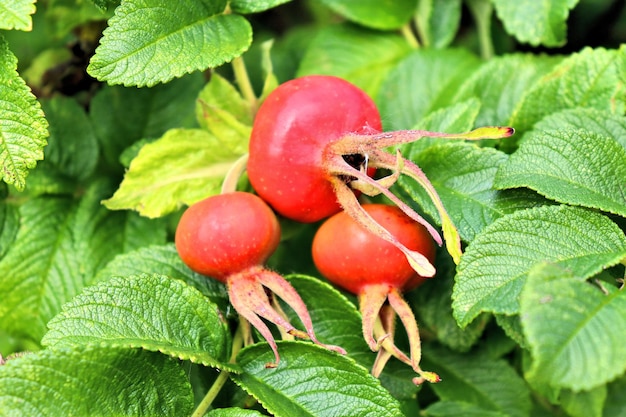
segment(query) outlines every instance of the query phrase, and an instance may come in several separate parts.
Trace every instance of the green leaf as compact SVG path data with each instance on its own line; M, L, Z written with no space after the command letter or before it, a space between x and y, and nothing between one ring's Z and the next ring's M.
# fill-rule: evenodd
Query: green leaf
M398 29L409 21L412 17L416 7L415 0L404 0L386 1L382 3L378 0L362 0L357 2L350 0L319 0L337 13L351 21L370 28L387 30L388 29Z
M537 80L551 70L563 58L524 54L513 54L495 57L488 61L470 76L461 86L455 96L455 101L462 101L472 97L478 97L481 102L480 110L476 122L476 126L507 125L516 106L532 87Z
M588 391L583 391L575 393L569 390L564 390L561 394L560 402L563 409L572 417L602 417L604 405L607 397L607 388L605 384Z
M564 265L549 265L538 265L530 271L520 296L520 305L523 328L529 344L533 361L531 367L527 372L527 378L559 388L568 388L574 391L589 390L612 380L626 371L626 346L622 342L622 336L626 331L626 299L623 292L612 286L607 286L602 290L584 281L585 276L578 274L575 269L568 268Z
M239 56L249 48L252 38L252 29L247 20L240 15L232 14L221 14L225 9L226 1L196 0L184 0L173 2L166 0L125 0L115 11L114 17L109 20L109 27L104 30L101 42L87 69L90 75L109 84L119 84L141 86L152 86L158 83L164 83L188 73L218 66Z
M505 162L499 166L494 182L495 187L501 189L521 187L528 187L549 198L561 203L566 203L599 209L626 217L626 149L610 136L602 136L586 130L559 130L543 131L535 130L526 134L519 149Z
M540 207L519 211L500 218L483 230L468 246L460 262L453 292L453 308L458 324L464 327L483 311L512 315L519 313L519 296L528 273L535 264L542 262L554 262L584 278L592 276L600 271L621 261L626 255L626 238L617 225L604 215L579 208L562 205Z
M381 83L391 68L396 65L398 61L409 53L410 47L400 35L369 30L345 24L326 27L320 30L309 45L301 61L297 72L297 76L316 74L334 75L345 79L360 87L372 97L376 96L379 91Z
M440 401L433 404L424 410L423 415L427 417L456 417L460 416L467 417L505 417L509 415L498 411L489 410L479 405L466 402L449 400L450 401Z
M145 138L157 138L163 135L168 129L197 126L194 113L198 93L204 84L203 76L199 73L189 75L166 84L144 89L131 89L118 86L114 87L106 86L95 95L90 105L90 114L103 154L108 165L117 169L121 168L119 158L121 153L135 142Z
M423 366L436 372L441 376L443 382L429 386L442 401L452 401L466 403L494 412L499 412L512 417L528 417L531 407L530 392L523 380L509 364L504 359L494 359L478 354L458 354L440 347L428 346L424 351Z
M461 238L466 241L470 241L486 227L497 219L518 209L530 206L538 202L524 193L513 193L498 191L493 188L494 177L499 165L506 161L507 155L492 148L481 148L467 142L450 142L431 146L411 158L424 172L437 191L449 214L459 231ZM437 210L424 190L411 179L401 177L397 183L434 219L439 219ZM420 146L418 141L415 146Z
M189 205L209 196L219 193L222 182L227 172L241 155L236 153L226 144L206 131L197 129L172 129L159 139L144 146L132 162L119 188L111 198L104 201L105 206L112 210L132 209L149 218L160 217L179 209L184 204Z
M623 394L623 390L626 383L626 376L623 376L609 384L608 385L607 390L608 392L604 412L604 417L626 417L626 399Z
M98 162L98 156L99 152L97 139L90 121L83 109L75 100L59 97L42 102L42 106L49 124L50 136L48 140L48 145L45 149L45 155L44 164L49 163L53 164L62 174L74 179L86 180L94 171Z
M271 369L266 368L265 364L273 360L273 354L266 344L258 344L243 349L238 355L237 362L244 370L241 374L231 376L235 382L256 398L269 412L276 416L359 417L370 416L375 417L402 416L398 403L367 370L348 358L309 343L301 342L279 342L278 349L281 355L281 360L277 368Z
M233 154L242 155L247 152L252 123L252 110L249 103L242 97L232 84L215 72L210 80L199 94L196 106L196 116L201 127L207 130L224 146L230 149Z
M42 345L57 347L62 346L91 345L115 347L140 347L147 350L161 352L177 358L206 365L233 368L226 364L230 355L230 332L217 307L198 291L182 282L163 275L149 274L115 278L87 288L70 302L64 305L62 311L48 323L49 330L42 340Z
M626 49L614 50L584 48L580 53L574 54L565 59L537 82L533 86L518 104L511 118L509 124L521 132L530 129L534 124L547 115L563 110L579 107L585 107L603 110L618 114L624 114L624 99L619 97L623 94L623 85L620 79L619 68L620 63L626 53Z
M253 410L238 408L232 407L234 408L222 408L214 409L210 411L205 415L208 417L261 417L265 415L257 411Z
M444 48L450 44L454 39L459 28L461 17L461 10L462 4L461 0L422 0L418 1L417 10L415 14L416 24L422 43L427 47L440 48Z
M32 20L31 15L35 13L36 9L35 4L35 0L12 0L0 2L0 29L9 30L15 29L19 30L28 31L32 31Z
M386 130L397 130L411 128L421 121L427 115L433 111L454 104L452 100L458 89L462 84L481 64L478 57L463 49L446 49L442 50L426 49L421 49L412 53L405 58L388 73L381 86L377 101ZM419 71L414 70L419 67Z
M236 13L243 14L256 13L260 12L265 11L290 1L292 0L231 0L230 3L231 10Z
M4 257L7 252L11 247L16 237L19 227L20 221L20 217L18 208L8 202L3 198L0 202L0 259ZM0 189L2 189L3 185L0 185Z
M228 296L225 285L218 281L192 271L182 262L173 243L168 243L163 245L144 247L130 252L119 254L102 269L98 273L93 282L106 281L116 276L125 276L158 273L172 278L181 280L194 287L225 311L228 305Z
M45 332L47 321L59 312L63 304L76 296L115 255L123 251L135 249L137 245L160 243L165 239L164 229L145 219L134 220L126 213L112 213L100 205L101 198L110 193L111 187L105 181L90 186L81 200L56 197L43 197L30 199L19 207L20 224L18 232L5 257L0 260L0 293L4 294L0 309L0 327L12 334L25 336L38 342ZM141 236L131 236L137 232Z
M566 42L566 24L570 9L574 8L579 0L555 0L549 1L521 0L517 1L501 0L492 0L498 15L508 33L516 37L518 41L536 46L541 45L552 47L563 46Z
M27 416L43 415L51 417L84 416L190 415L193 410L193 396L185 371L176 361L164 355L140 350L104 349L81 349L45 350L8 361L4 366L0 366L0 414L7 416Z
M40 106L35 97L16 71L17 67L17 59L9 49L8 43L0 35L0 154L1 172L0 176L7 184L12 184L19 190L24 190L25 182L29 170L35 167L37 160L43 159L43 149L46 145L47 129L48 125Z

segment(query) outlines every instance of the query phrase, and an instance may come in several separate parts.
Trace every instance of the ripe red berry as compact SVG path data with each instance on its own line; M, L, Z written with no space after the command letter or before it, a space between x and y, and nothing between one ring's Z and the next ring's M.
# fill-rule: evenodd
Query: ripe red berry
M312 253L316 268L331 282L357 295L363 322L363 335L371 349L380 352L372 371L375 376L379 375L390 356L394 356L411 366L421 376L414 381L419 384L424 381L436 382L440 379L435 373L423 371L419 365L421 354L419 331L412 311L400 293L413 289L425 279L415 272L401 251L395 246L372 233L345 213L341 212L331 217L320 226L313 240ZM379 204L364 204L363 208L374 220L388 231L399 241L407 247L422 254L432 263L435 256L435 245L427 230L396 207ZM409 336L411 354L408 358L393 342L394 326L396 312L400 318Z
M191 206L183 213L176 230L175 242L177 250L183 262L196 272L209 276L227 284L230 302L238 313L258 330L267 341L275 354L275 363L268 364L269 367L277 366L280 358L273 335L263 319L282 327L290 334L297 337L307 338L320 345L342 353L346 352L341 348L320 343L314 333L311 319L305 304L292 286L280 275L263 267L264 262L272 255L280 242L280 226L271 208L261 199L255 195L243 192L231 192L210 197ZM293 309L304 325L306 332L299 331L281 314L271 305L266 289L282 299Z
M247 166L249 180L258 194L284 217L303 222L314 222L338 212L341 208L371 231L399 248L417 272L425 276L433 276L436 270L423 255L406 247L364 213L356 198L354 189L369 195L382 193L410 217L425 226L438 244L443 244L437 230L389 190L400 174L408 175L426 190L438 211L447 247L454 260L458 263L461 253L459 236L433 186L415 164L402 158L399 152L395 155L385 152L388 147L417 140L424 137L479 139L487 137L506 137L514 133L511 128L482 128L462 134L450 134L412 130L381 133L380 115L372 100L359 88L337 77L314 75L295 79L278 86L264 101L257 112L252 129ZM372 168L390 170L392 175L376 180L367 175Z

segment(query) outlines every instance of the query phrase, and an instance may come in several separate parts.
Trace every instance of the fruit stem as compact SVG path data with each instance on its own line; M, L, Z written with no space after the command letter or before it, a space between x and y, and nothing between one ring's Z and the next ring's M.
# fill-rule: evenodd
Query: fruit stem
M222 183L221 190L221 194L225 194L227 193L236 191L240 179L243 173L246 169L248 158L248 153L246 153L237 160L229 169Z

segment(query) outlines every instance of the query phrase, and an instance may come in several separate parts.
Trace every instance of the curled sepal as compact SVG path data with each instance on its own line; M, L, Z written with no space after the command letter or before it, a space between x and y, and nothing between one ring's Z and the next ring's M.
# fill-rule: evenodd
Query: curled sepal
M318 341L314 333L312 321L305 304L294 288L279 274L259 266L255 266L238 273L231 275L226 279L230 301L237 313L255 327L271 347L275 357L275 362L266 364L267 367L276 367L280 360L276 342L271 331L262 319L266 320L280 327L292 336L310 340L318 345L342 354L347 353L344 349L337 346L324 344ZM288 306L292 308L304 326L305 331L298 330L279 312L272 306L265 289L269 289L272 293L282 299Z
M389 359L392 356L411 367L419 376L414 378L413 382L418 385L426 381L433 383L439 382L440 378L436 373L422 370L420 366L421 356L421 341L417 324L415 317L410 307L403 298L398 289L385 284L373 284L365 287L359 295L359 308L362 315L362 322L364 338L372 351L378 351L377 357L371 371L373 376L378 377ZM410 351L409 357L395 345L394 340L396 315L400 318L409 339Z

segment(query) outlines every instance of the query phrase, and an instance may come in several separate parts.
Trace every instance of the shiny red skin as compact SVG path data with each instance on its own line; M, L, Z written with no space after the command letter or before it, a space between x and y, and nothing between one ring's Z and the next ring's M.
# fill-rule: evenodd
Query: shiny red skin
M324 155L327 144L340 138L347 133L373 133L382 131L380 116L375 104L367 94L352 84L338 77L314 75L293 79L281 85L268 96L260 107L254 121L249 148L249 158L247 168L250 182L258 194L278 212L285 217L305 223L318 221L341 210L329 179L330 175L325 169Z
M363 228L343 211L331 217L322 224L314 237L312 251L314 262L320 273L333 283L355 294L361 294L368 284L386 284L402 291L408 291L416 287L426 279L418 275L409 264L404 254L393 245ZM436 250L435 244L427 230L421 225L410 218L397 207L383 204L364 204L363 209L408 248L420 252L433 264Z
M175 243L179 255L185 264L194 271L224 282L228 276L254 266L262 265L276 249L280 240L280 227L277 219L271 208L261 199L254 194L242 192L234 192L213 196L192 205L183 213L176 230Z

